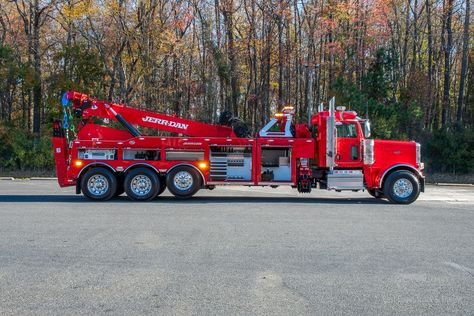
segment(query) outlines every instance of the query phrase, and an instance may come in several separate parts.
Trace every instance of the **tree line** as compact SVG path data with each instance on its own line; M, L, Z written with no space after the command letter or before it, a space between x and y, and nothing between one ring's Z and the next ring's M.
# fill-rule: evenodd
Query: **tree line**
M60 95L67 90L79 90L98 97L139 107L209 122L217 122L220 113L230 111L247 123L251 131L256 132L274 112L286 105L295 106L298 119L302 120L335 95L336 102L374 120L375 137L414 139L422 142L424 153L431 171L462 173L474 170L474 60L470 0L169 0L0 0L0 169L52 168L52 156L49 139L52 120L61 116Z

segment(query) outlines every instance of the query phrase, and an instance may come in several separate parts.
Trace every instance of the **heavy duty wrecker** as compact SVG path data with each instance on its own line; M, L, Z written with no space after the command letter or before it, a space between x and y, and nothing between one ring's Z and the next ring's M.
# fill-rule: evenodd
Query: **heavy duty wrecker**
M307 124L293 124L294 109L286 107L279 113L253 138L245 137L230 126L209 124L134 108L124 105L94 99L88 95L76 92L66 92L62 100L65 116L63 121L58 120L54 122L53 142L58 182L61 187L75 186L77 194L81 193L93 200L107 200L125 192L132 200L150 200L161 194L166 188L177 197L192 197L200 188L212 189L218 185L273 186L288 185L301 192L309 192L315 188L340 191L345 190L366 190L376 198L386 198L393 203L408 204L416 200L424 188L423 164L421 160L419 143L409 141L371 140L369 120L359 118L355 112L336 106L333 98L329 103L329 108L325 111L321 105L317 114L313 114ZM176 136L143 136L137 126L161 131ZM95 123L97 118L118 122L123 128L105 126ZM73 140L68 139L72 129L78 131ZM76 127L72 123L73 117L79 122Z

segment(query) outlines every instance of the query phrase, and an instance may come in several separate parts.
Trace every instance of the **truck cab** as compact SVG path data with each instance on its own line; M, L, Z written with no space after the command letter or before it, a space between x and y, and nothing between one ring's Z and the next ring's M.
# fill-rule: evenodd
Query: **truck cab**
M373 196L377 198L385 197L394 203L410 203L417 199L419 193L424 191L424 176L422 172L424 165L421 161L421 145L413 141L403 141L371 139L370 123L368 119L362 119L353 111L346 111L345 107L341 106L334 108L334 100L331 100L328 111L321 111L311 117L311 128L316 141L317 148L315 158L312 165L315 170L324 170L328 173L321 180L322 186L328 189L341 190L356 190L365 189Z

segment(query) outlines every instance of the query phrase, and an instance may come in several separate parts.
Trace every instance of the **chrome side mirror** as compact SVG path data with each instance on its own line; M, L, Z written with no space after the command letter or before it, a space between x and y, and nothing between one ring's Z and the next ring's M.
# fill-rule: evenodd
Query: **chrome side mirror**
M363 123L363 129L364 137L366 138L370 138L371 134L371 131L370 122L371 121L367 120Z

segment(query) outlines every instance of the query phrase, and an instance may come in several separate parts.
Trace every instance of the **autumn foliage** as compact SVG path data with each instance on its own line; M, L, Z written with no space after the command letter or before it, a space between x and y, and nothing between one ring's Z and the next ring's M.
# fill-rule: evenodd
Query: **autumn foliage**
M53 165L47 144L52 119L61 115L59 99L62 92L69 89L84 91L98 97L208 122L216 122L220 112L230 111L244 120L254 132L264 124L272 113L285 105L294 105L300 120L306 120L308 114L331 97L375 121L375 136L423 141L425 157L433 171L472 172L474 167L473 148L474 108L474 51L472 43L469 0L217 0L211 1L189 0L99 0L0 0L0 169L48 169ZM441 144L457 141L448 152L438 150ZM36 153L41 157L41 164L26 158Z

